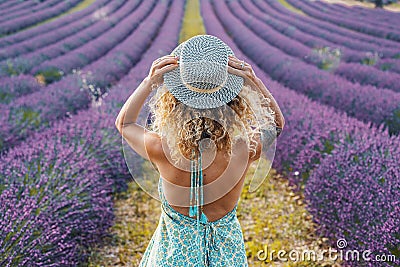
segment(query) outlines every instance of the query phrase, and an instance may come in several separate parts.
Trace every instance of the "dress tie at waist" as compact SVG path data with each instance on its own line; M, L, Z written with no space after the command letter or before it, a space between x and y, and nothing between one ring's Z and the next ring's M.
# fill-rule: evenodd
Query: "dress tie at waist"
M205 260L206 266L209 266L210 255L211 249L216 250L218 250L219 242L220 242L217 237L217 230L215 225L210 223L206 223L205 228L204 236L206 252L204 256L205 256Z

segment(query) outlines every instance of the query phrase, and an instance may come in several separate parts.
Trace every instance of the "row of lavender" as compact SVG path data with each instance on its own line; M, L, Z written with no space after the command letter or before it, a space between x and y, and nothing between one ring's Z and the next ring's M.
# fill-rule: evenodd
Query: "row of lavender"
M73 67L78 68L90 63L107 52L129 34L129 32L136 28L140 20L131 15L132 11L136 9L145 9L150 10L152 2L146 3L138 0L132 1L119 0L113 1L108 5L104 7L108 14L103 14L104 18L93 19L92 15L86 16L76 23L72 23L65 27L61 27L59 31L52 31L48 33L40 35L32 40L14 45L4 49L4 57L9 58L0 62L0 75L14 75L22 73L30 73L33 75L41 74L47 78L47 82L51 82L58 79L61 75L70 72ZM14 59L9 59L15 54L20 55L20 47L27 50L34 50L30 53L21 55ZM93 49L97 42L104 44L97 49ZM121 32L112 31L116 27L121 27ZM84 29L79 25L90 26ZM68 57L68 61L64 60ZM10 79L17 79L17 77Z
M229 8L221 1L202 1L201 9L204 22L208 33L218 36L233 48L238 57L250 63L259 77L265 82L280 105L286 120L285 130L278 140L274 167L289 177L291 183L304 190L309 209L320 226L318 232L322 235L328 237L334 247L338 238L346 238L348 245L345 249L371 250L373 256L382 253L398 255L400 215L399 210L400 188L400 172L397 166L400 159L400 141L398 137L389 135L388 131L359 121L341 112L313 101L271 80L255 62L252 51L257 47L253 36L248 34L248 30L240 26L238 20L228 15ZM380 262L347 262L354 266L389 266L390 263ZM265 49L257 55L265 54L269 50ZM393 264L400 264L400 259L398 258ZM247 46L241 41L243 37L246 41ZM271 63L271 56L265 60ZM282 58L280 64L285 64Z
M336 12L340 12L340 14L346 14L346 16L351 16L354 21L362 22L363 23L372 26L378 25L392 29L396 29L395 25L400 18L399 14L389 12L384 10L378 9L357 8L357 6L349 7L342 7L342 5L338 4L329 5L323 1L314 1L316 2L310 3L313 7L323 12L328 12L332 14L339 14Z
M15 18L16 18L43 10L45 10L61 2L60 0L48 0L37 3L35 6L24 4L26 5L14 5L9 8L2 9L0 12L0 24L5 21ZM30 1L33 2L37 2L35 1Z
M278 48L271 45L260 37L261 32L257 34L243 24L239 18L230 12L225 12L221 18L221 22L230 34L234 32L242 32L242 34L234 35L235 41L242 49L247 51L249 57L274 79L279 81L285 85L308 96L309 98L314 99L324 104L332 106L339 110L344 111L349 115L366 122L372 122L379 126L383 122L392 134L400 132L400 94L386 89L378 89L372 86L362 86L358 84L354 84L340 77L324 71L297 58L288 55ZM228 4L224 1L215 1L216 10L221 10L230 11L229 6L238 2L230 0ZM233 29L229 26L233 21L236 26Z
M0 8L6 8L13 5L17 4L18 1L19 3L19 0L0 0Z
M16 43L24 41L44 33L56 30L63 26L65 26L93 13L101 9L104 5L104 4L108 2L107 0L100 0L96 1L86 8L68 15L69 16L64 16L53 21L44 24L39 27L34 27L27 30L22 31L0 38L0 48L10 45L15 45Z
M371 9L365 8L361 6L355 5L356 6L351 6L343 5L339 3L335 3L330 5L325 4L323 1L318 1L317 4L321 6L321 7L325 9L329 6L329 9L339 11L337 12L341 12L350 13L358 17L355 19L373 18L377 18L381 21L383 21L391 23L396 23L398 18L399 20L400 18L400 14L398 14L394 13L389 16L387 10L377 8Z
M383 26L378 24L372 25L365 24L364 22L356 21L353 20L353 15L339 12L336 12L336 14L322 12L314 8L313 9L313 5L310 1L292 0L286 0L292 5L306 13L306 14L315 18L330 22L343 27L356 31L366 33L366 34L389 40L400 41L400 30L396 27L397 22L390 27L386 24ZM370 16L370 20L376 20L375 16ZM390 12L387 12L387 16L390 16ZM397 20L394 19L393 22Z
M372 64L375 68L383 70L388 70L400 73L400 64L396 57L398 57L400 48L397 42L390 40L377 38L363 33L350 30L346 28L338 27L334 24L308 16L302 16L288 10L275 1L270 1L266 2L261 0L253 0L254 4L265 13L277 18L281 21L285 21L291 25L295 25L297 29L299 29L303 32L322 38L333 43L333 47L346 47L354 50L369 51L364 54L364 58L361 58L363 63ZM348 62L357 62L361 59L347 49L342 51L342 59ZM392 54L394 48L395 48L394 52L398 52L394 55L395 59L390 57ZM385 52L385 48L390 48L392 52ZM289 32L293 32L295 28L288 28ZM297 40L301 40L301 38L296 38Z
M109 0L103 0L101 1L96 1L94 6L90 6L92 11L91 13L85 12L83 16L76 18L72 23L60 23L56 19L53 24L58 24L57 29L51 29L45 32L38 32L36 31L42 27L32 28L37 32L34 37L27 34L29 39L19 39L15 37L17 35L9 35L9 42L6 41L7 38L1 39L4 44L0 53L0 60L9 59L29 53L51 44L58 43L63 44L65 50L70 47L70 45L65 38L74 35L91 26L100 20L104 20L118 9L125 1L114 1L117 3L111 4ZM9 64L14 64L10 60ZM94 33L93 38L97 35ZM1 67L2 70L5 67ZM20 32L24 33L25 31ZM114 21L110 22L110 24ZM4 65L3 61L2 65Z
M254 1L251 0L247 1L240 1L240 4L254 16L276 30L281 31L285 35L299 41L305 45L312 47L322 47L327 46L336 47L341 50L341 59L346 62L359 62L366 59L367 56L366 51L375 51L382 54L382 58L394 56L398 51L394 49L399 47L394 41L387 41L387 46L383 47L381 43L376 38L372 38L363 34L355 34L347 30L341 29L309 17L301 16L285 9L283 6L276 2ZM325 24L325 27L321 27L317 23ZM302 37L303 33L306 37Z
M260 5L264 2L271 6L279 12L283 14L291 14L298 18L302 18L305 22L309 23L314 22L319 24L321 29L325 29L338 34L342 35L351 39L351 38L362 41L364 46L363 47L369 43L372 44L381 45L384 47L391 47L398 48L399 46L398 42L394 40L376 38L376 36L372 36L367 33L351 30L345 27L337 27L337 24L316 18L312 16L304 15L294 14L281 6L277 5L274 1L268 0L265 1L261 0L253 0L256 5ZM353 47L356 49L358 47Z
M372 64L377 69L393 71L399 73L400 73L400 61L398 60L400 56L400 49L397 42L397 54L392 58L385 57L384 54L376 53L372 50L369 56L371 58L368 60L363 61L368 64ZM396 13L380 10L375 9L373 10L369 10L364 8L362 12L366 12L370 13L368 18L373 25L380 22L380 21L389 20L391 24L396 25L396 21L399 21L400 15ZM379 46L384 47L389 45L392 46L394 42L387 39L383 39L375 38L376 41L379 42ZM349 32L351 36L352 32L356 36L361 35L368 36L366 33L358 32L351 30L344 29L340 27L335 27L337 28ZM358 16L354 12L351 17L353 21L357 20ZM290 13L285 9L280 6L277 6L281 12ZM352 9L346 8L347 12L351 12L358 7L353 7ZM327 6L321 1L317 2L320 5L324 5L325 10ZM307 16L306 20L318 20ZM330 10L336 5L330 5L328 10ZM347 72L343 71L339 73L343 75ZM270 2L276 6L276 3ZM340 12L335 15L341 14ZM334 22L333 25L337 25ZM350 40L346 41L350 43ZM343 10L343 8L340 9ZM365 21L362 22L365 23Z
M132 1L128 3L125 1L114 1L110 5L102 6L110 0L98 1L90 7L91 12L85 12L83 17L72 16L77 19L76 23L67 23L70 21L62 18L62 22L66 24L64 28L57 20L52 23L46 24L42 27L36 27L31 30L38 36L29 38L30 34L23 35L28 39L21 42L16 39L9 41L15 43L15 45L9 45L0 52L6 60L0 62L0 76L5 75L15 75L8 78L3 78L0 87L0 103L8 103L15 98L27 94L35 92L38 85L35 80L31 75L19 75L17 74L28 72L33 66L37 66L44 62L66 54L81 46L85 45L86 49L80 52L84 53L88 51L101 35L109 31L107 37L115 39L111 30L116 26L121 26L128 30L132 29L128 26L119 23L115 23L127 17L133 10L139 6L139 1ZM38 72L43 75L47 83L60 79L66 73L62 73L55 65L52 72ZM12 60L14 53L22 55L24 50L33 52L20 56ZM94 16L102 10L106 11L102 18ZM48 27L53 24L60 26L58 30ZM91 26L84 30L78 25ZM112 13L117 9L123 7L123 11ZM50 31L38 31L38 29L45 28ZM112 44L116 45L118 40L115 40ZM96 53L97 56L102 56L102 53ZM23 31L23 33L28 33L31 31ZM103 53L108 50L102 49ZM112 19L107 17L112 15ZM74 34L64 39L62 38Z
M102 95L107 87L115 83L122 78L141 56L158 31L157 24L164 18L160 8L155 8L157 1L142 1L138 7L138 1L129 1L124 9L132 11L129 15L118 23L118 30L109 31L78 49L64 55L59 67L65 70L79 67L83 67L81 71L85 77L84 83L73 73L66 75L60 80L38 90L31 90L32 93L14 99L8 103L0 105L0 109L4 115L0 120L0 150L5 150L17 144L34 132L49 126L53 122L75 113L79 110L88 107L92 99L88 97L86 93L79 88L86 86L93 91L95 99ZM143 21L147 21L147 28L141 27ZM137 36L141 36L141 42L137 42ZM147 32L147 36L142 36L143 31ZM136 47L132 47L132 43L136 43Z
M6 75L22 73L31 73L32 75L43 74L48 77L50 75L45 73L54 73L56 76L58 72L66 73L70 72L73 67L81 67L91 62L95 59L104 54L121 41L132 29L136 28L139 20L133 20L132 16L128 16L132 11L140 6L141 10L145 8L150 9L152 1L146 3L143 1L113 1L103 9L109 14L102 14L103 18L96 18L94 22L92 16L87 16L77 23L79 24L72 23L66 27L62 27L59 31L43 34L28 43L21 43L3 50L6 55L20 54L20 47L34 51L11 60L10 59L0 62L0 70L3 70L0 75ZM93 46L100 41L103 45L93 50ZM122 28L121 32L112 31L116 26ZM79 25L89 26L88 23L92 24L84 30ZM64 58L68 58L67 65ZM74 34L71 36L67 35Z
M15 17L8 18L8 19L0 23L0 35L4 35L12 33L23 29L29 26L59 15L68 10L83 0L70 0L68 1L59 1L53 6L43 9L31 14L27 14Z
M281 21L285 21L290 24L294 25L303 31L315 36L321 36L321 38L331 41L331 42L341 46L350 48L354 50L376 51L382 54L381 56L385 58L393 56L395 51L394 48L398 49L400 46L398 42L391 40L382 39L360 32L350 30L346 28L338 27L335 24L314 18L310 16L298 14L290 11L274 1L252 0L253 4L259 8L265 13L267 12L272 12L273 16ZM285 19L287 15L291 16Z
M111 194L117 190L124 188L129 174L122 155L120 137L115 128L114 123L118 110L141 79L143 79L152 61L161 56L169 53L177 44L184 4L183 0L177 1L157 1L156 9L169 14L156 24L162 26L154 40L147 46L147 50L141 59L120 84L116 85L93 106L63 121L58 121L50 128L40 133L37 133L2 157L0 169L2 177L9 178L0 182L0 212L6 219L0 222L0 266L74 266L87 259L86 248L101 241L113 219ZM149 31L153 27L155 17L150 15L149 19L144 20L140 25L142 29L131 44L139 45L142 40L146 40ZM140 164L138 160L137 165L140 170Z
M20 13L21 11L25 12L28 10L34 10L36 11L38 6L42 7L41 3L47 2L45 1L40 2L36 1L18 1L18 2L11 0L12 1L7 1L7 3L0 3L0 15L9 14L16 12Z
M362 42L358 42L353 45L358 45L358 50L350 49L342 45L346 43L352 39L342 37L334 43L325 40L326 31L318 29L316 25L307 24L303 22L304 26L311 34L293 29L293 26L298 24L290 24L285 21L287 17L281 17L282 20L271 18L272 14L280 14L265 3L256 6L251 0L246 1L232 2L230 5L232 12L240 18L242 22L267 42L272 45L279 48L289 55L296 57L309 64L315 65L322 69L341 76L352 82L357 82L368 85L372 85L389 89L400 92L400 88L397 81L400 79L400 73L379 70L372 66L360 64L374 59L367 57L371 52L382 53L383 57L392 57L400 53L400 48L383 48L374 44L363 48ZM342 51L335 54L335 50L323 52L322 48L333 47ZM319 31L324 33L320 37L315 35ZM320 51L315 51L315 47L321 49ZM313 28L318 30L314 33Z

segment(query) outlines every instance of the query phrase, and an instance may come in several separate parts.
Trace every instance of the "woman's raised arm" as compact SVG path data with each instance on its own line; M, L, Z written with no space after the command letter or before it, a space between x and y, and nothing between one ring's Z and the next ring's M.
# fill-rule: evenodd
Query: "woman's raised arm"
M280 132L283 129L285 122L283 115L276 101L272 95L261 80L255 74L250 64L241 61L235 57L231 56L230 55L228 65L228 71L236 75L240 76L244 78L244 83L252 86L258 88L263 95L267 98L271 100L271 107L273 111L274 109L275 114L276 126L280 128ZM278 131L278 135L281 133Z
M168 55L160 58L154 61L150 69L149 75L144 79L124 104L117 117L115 122L115 126L130 146L140 155L144 158L149 160L149 149L158 149L156 144L161 144L158 135L149 131L142 126L136 123L139 114L146 100L153 88L163 82L163 75L164 73L172 70L178 66L178 60L176 57Z

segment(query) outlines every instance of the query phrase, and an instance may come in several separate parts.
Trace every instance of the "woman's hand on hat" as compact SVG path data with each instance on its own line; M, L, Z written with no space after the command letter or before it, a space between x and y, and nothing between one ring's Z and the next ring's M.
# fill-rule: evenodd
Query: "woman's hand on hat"
M154 86L158 86L163 83L163 74L172 70L178 67L179 62L179 58L175 56L171 55L166 55L155 60L152 64L149 73L147 77L153 89Z
M228 67L228 72L229 72L235 75L240 76L244 78L244 84L254 86L260 90L264 97L269 98L272 102L271 106L275 113L277 126L282 130L284 126L285 122L283 115L276 101L272 95L264 84L255 74L250 64L244 62L240 60L233 56L229 56Z
M228 72L235 75L242 77L244 80L244 84L247 85L256 85L258 77L256 75L250 64L240 60L234 56L229 56L228 65Z

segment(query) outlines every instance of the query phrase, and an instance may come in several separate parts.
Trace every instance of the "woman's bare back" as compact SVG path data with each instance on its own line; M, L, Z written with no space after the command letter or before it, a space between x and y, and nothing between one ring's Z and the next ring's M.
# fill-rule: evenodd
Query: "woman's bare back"
M243 187L245 177L249 166L253 162L249 160L248 153L235 153L236 155L231 157L230 162L226 152L222 151L218 151L214 156L205 157L203 169L204 189L204 203L203 210L209 221L215 221L223 217L233 209L238 201ZM189 199L190 177L190 172L176 167L165 156L165 160L159 161L157 165L160 175L167 183L163 190L170 205L173 209L182 214L189 216L189 210L188 206L184 204L180 205L175 205L172 203L188 203ZM177 187L184 187L186 190L177 189Z

